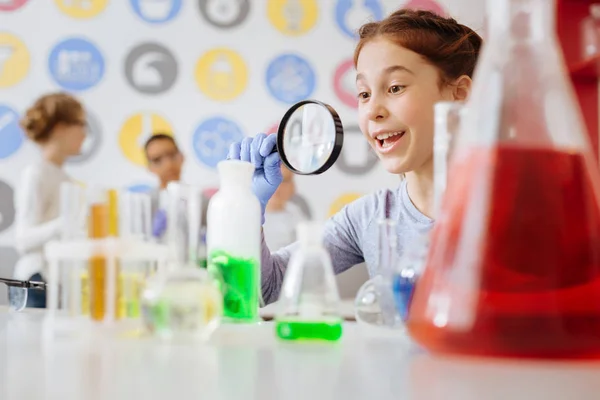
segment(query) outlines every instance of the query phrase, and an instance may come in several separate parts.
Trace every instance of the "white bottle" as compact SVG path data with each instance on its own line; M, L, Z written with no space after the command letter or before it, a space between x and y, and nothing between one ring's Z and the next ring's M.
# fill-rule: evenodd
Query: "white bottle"
M237 160L221 161L217 166L221 182L219 191L210 199L207 215L207 261L209 271L220 278L222 285L221 289L224 297L223 308L224 320L230 322L255 322L259 320L258 312L261 295L260 264L261 250L261 206L251 187L255 167L250 163Z

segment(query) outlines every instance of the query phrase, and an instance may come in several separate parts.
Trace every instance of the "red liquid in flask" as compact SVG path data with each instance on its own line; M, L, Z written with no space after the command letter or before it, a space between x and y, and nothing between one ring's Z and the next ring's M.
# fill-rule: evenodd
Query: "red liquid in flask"
M596 168L582 154L552 149L513 147L502 145L496 148L475 150L451 171L452 181L447 190L442 219L436 223L426 270L417 286L408 321L409 332L417 342L434 352L476 355L547 358L600 358L600 207L596 177L592 178L589 168Z

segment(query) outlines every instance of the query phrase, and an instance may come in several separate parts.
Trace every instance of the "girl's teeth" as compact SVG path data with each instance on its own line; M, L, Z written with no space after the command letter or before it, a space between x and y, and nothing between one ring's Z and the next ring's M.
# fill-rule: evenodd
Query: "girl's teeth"
M396 132L392 133L387 133L379 135L377 137L378 140L384 140L390 137L392 137L401 134L401 132Z

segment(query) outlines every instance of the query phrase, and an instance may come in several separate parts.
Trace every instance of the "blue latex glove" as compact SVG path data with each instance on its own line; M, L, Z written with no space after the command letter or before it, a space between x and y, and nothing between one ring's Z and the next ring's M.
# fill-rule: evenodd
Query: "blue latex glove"
M281 160L278 152L272 153L276 145L277 138L275 134L269 135L261 133L252 138L248 137L241 142L233 143L230 147L227 159L235 159L250 162L254 165L255 169L253 180L253 191L261 203L262 211L262 225L265 221L265 213L266 205L281 183L283 179L281 171Z
M152 236L156 238L162 237L167 227L167 214L165 210L159 209L156 213L153 218L152 225Z

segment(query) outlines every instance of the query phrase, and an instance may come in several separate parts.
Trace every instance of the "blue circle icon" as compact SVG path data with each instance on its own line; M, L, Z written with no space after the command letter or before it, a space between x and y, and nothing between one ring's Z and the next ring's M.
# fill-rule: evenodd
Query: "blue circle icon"
M71 38L57 44L51 52L48 60L50 73L56 83L65 90L72 91L81 91L86 90L96 85L103 77L105 70L105 64L103 56L94 44L82 38Z
M193 135L193 147L195 154L199 161L211 168L215 168L219 162L227 158L229 147L232 143L241 141L244 137L242 130L234 121L223 117L214 117L204 121L198 126Z
M175 18L181 10L182 4L182 0L130 0L131 5L135 13L143 20L149 23L158 24L167 22Z
M154 189L152 185L141 183L137 183L139 184L134 184L130 185L126 188L128 192L137 193L149 193L153 191Z
M4 159L7 158L16 152L21 146L24 140L24 135L19 123L19 114L11 108L5 105L0 104L0 159Z
M292 104L307 98L313 93L316 83L316 76L314 70L304 58L294 54L284 54L273 60L268 66L266 74L266 84L272 96L281 101L288 104Z
M349 37L354 39L358 39L357 31L364 23L381 20L385 14L380 0L338 0L335 7L335 15L336 21L340 29Z

